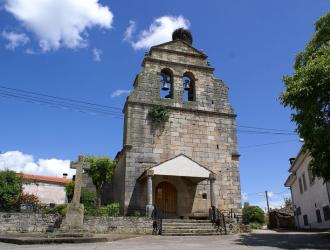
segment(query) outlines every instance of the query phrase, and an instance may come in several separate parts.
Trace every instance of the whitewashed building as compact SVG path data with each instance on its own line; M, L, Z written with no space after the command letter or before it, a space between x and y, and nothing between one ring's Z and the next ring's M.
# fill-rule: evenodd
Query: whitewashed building
M65 189L65 185L71 181L66 178L62 178L46 176L33 175L23 174L21 176L25 183L23 185L23 192L26 193L33 194L38 197L40 202L47 205L52 204L63 204L67 202L67 199Z
M285 186L291 189L292 202L293 202L295 214L295 221L297 228L308 229L312 228L317 229L321 229L330 228L330 183L324 183L323 179L319 178L313 178L310 168L311 157L308 152L300 151L296 158L290 158L291 166L289 170L290 174L285 183Z

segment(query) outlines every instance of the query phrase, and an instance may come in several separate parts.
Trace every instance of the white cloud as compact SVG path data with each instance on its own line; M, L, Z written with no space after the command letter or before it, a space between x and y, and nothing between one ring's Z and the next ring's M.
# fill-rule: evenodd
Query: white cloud
M149 29L141 31L137 38L135 42L132 40L132 35L135 29L135 22L130 21L130 23L125 33L125 37L127 41L129 41L135 50L146 48L150 48L151 46L163 43L171 40L172 33L175 29L180 28L189 28L190 24L189 20L181 16L163 16L154 20L154 21L149 27Z
M9 42L4 46L8 49L11 50L15 50L15 48L19 46L23 46L29 42L29 39L26 34L22 33L10 32L3 31L2 33L2 37L6 39Z
M33 32L38 37L39 45L43 51L55 50L61 47L72 48L79 48L87 46L88 42L86 39L87 29L96 26L108 29L110 28L113 20L113 15L107 6L102 6L99 2L99 0L28 0L5 0L5 10L14 15L16 19L20 21L28 30Z
M25 154L19 151L9 151L4 153L0 154L0 170L4 170L7 169L12 170L16 172L22 172L28 174L62 177L63 173L67 173L70 179L75 174L75 170L70 168L70 160L50 159L41 159L35 160L32 155Z
M122 95L126 95L130 93L130 90L117 90L115 91L111 94L111 96L112 98L117 97Z
M129 25L126 30L124 36L124 41L131 41L133 34L136 30L136 22L131 20L129 21Z
M93 56L93 60L96 62L101 62L101 57L103 53L101 49L95 48L92 50Z

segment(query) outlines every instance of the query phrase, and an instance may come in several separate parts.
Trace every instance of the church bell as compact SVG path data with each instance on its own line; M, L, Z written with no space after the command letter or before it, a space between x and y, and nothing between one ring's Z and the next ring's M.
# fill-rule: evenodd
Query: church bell
M163 82L162 90L166 91L170 89L169 88L168 84L164 79Z
M187 91L190 89L190 80L188 79L186 79L184 83L184 90Z

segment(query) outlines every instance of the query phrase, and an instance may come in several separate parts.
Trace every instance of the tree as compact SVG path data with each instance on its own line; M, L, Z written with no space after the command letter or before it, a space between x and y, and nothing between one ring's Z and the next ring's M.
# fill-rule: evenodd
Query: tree
M96 196L94 192L90 191L85 188L82 188L81 191L80 203L83 204L86 209L91 209L94 207L95 207L96 200ZM69 203L72 200L74 192L74 182L72 181L65 185L65 189L68 200Z
M245 206L243 209L243 217L250 223L258 223L263 224L265 221L265 216L264 212L260 207L256 206Z
M290 198L284 198L284 207L287 208L292 209L293 208L292 199Z
M311 165L311 169L314 176L322 177L326 181L330 181L330 12L318 20L315 25L315 32L311 40L303 51L297 55L294 67L294 73L290 76L284 76L283 80L286 86L286 90L280 94L280 101L285 107L289 107L293 110L292 119L297 125L297 131L304 140L304 145L303 149L308 151L312 157Z
M2 208L6 210L12 209L12 208L16 207L20 195L21 195L22 191L22 187L23 183L21 178L13 171L7 170L3 171L0 171L0 208Z
M113 174L113 171L116 164L116 162L107 157L99 157L89 156L91 157L86 157L86 159L90 164L90 169L87 170L88 174L91 178L94 185L95 185L96 191L96 206L98 209L101 205L101 192L103 187L105 183L107 183L111 182Z

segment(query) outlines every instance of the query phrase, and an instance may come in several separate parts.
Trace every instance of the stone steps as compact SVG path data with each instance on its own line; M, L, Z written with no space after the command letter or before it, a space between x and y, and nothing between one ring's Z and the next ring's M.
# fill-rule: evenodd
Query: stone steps
M164 219L162 222L162 235L167 236L184 236L213 235L217 235L221 234L213 224L208 220L198 220L176 219Z

